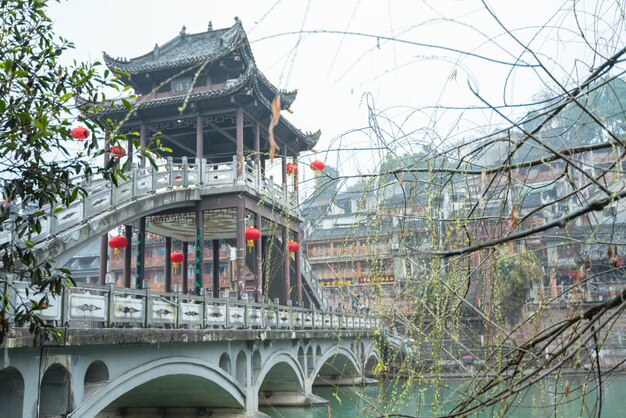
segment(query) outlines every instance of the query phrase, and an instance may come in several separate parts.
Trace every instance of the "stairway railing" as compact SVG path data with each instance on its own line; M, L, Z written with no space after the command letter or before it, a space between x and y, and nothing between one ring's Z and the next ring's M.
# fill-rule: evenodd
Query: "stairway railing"
M186 189L199 189L201 194L210 194L216 192L222 192L229 188L235 191L247 190L252 193L257 193L267 204L292 211L296 211L296 197L292 194L286 195L282 187L261 177L258 186L256 167L246 166L243 182L237 181L236 162L208 164L205 160L191 162L184 157L175 163L173 158L169 158L155 170L151 167L144 168L134 167L121 178L116 185L97 177L88 182L83 177L77 177L71 180L76 184L83 184L86 193L83 198L74 202L68 207L51 208L47 207L34 211L32 216L36 217L38 213L47 215L41 218L41 232L31 235L28 239L35 244L43 242L59 234L70 231L93 220L97 217L120 208L135 201L152 195ZM0 233L0 243L4 243L13 238L10 224L6 223ZM26 210L20 207L20 202L14 202L14 211Z

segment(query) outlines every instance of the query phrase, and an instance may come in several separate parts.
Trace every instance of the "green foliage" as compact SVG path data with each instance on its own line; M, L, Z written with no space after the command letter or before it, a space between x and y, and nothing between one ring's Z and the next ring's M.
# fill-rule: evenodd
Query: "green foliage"
M317 194L321 197L329 200L334 198L338 191L339 185L338 174L338 170L331 166L327 165L322 172L316 174L315 179L315 194Z
M500 304L503 310L503 316L510 322L515 320L519 314L522 307L526 301L528 289L531 287L531 283L542 283L544 275L540 263L535 254L529 251L527 251L517 254L501 253L495 260L495 275Z
M82 175L87 179L95 173L87 157L101 154L104 147L97 142L99 131L116 132L108 121L94 122L82 116L76 99L80 97L82 103L96 103L106 98L99 90L104 85L120 90L121 85L115 76L106 71L103 78L97 71L97 65L75 64L69 67L61 65L59 61L64 51L74 47L71 43L54 35L51 22L46 13L47 0L0 0L0 139L0 163L2 203L0 207L0 235L11 238L0 243L0 344L8 331L8 311L14 311L13 322L18 326L27 326L34 335L36 343L42 337L54 336L36 314L46 307L44 292L58 294L73 281L68 270L54 268L54 260L36 258L31 235L41 232L44 221L62 207L67 207L85 194L81 185L70 180L75 176ZM68 144L75 142L70 133L71 127L78 124L88 127L93 134L83 142L84 151L74 155L68 149ZM36 285L36 291L27 295L28 301L12 307L12 280L26 281ZM101 172L105 178L115 180L119 169L116 164L111 164ZM122 136L110 134L107 141L114 143L121 140Z
M626 107L626 81L620 78L606 77L599 79L594 83L574 102L570 103L542 130L541 139L547 144L556 150L604 142L609 139L605 136L605 127L609 130L617 133L623 131L626 127L625 111ZM549 98L553 96L549 93L544 93L538 97L542 103L548 104L529 113L522 124L523 128L528 132L536 128L546 115L553 111L561 103ZM549 154L545 151L527 143L523 145L514 160L519 161L540 158Z

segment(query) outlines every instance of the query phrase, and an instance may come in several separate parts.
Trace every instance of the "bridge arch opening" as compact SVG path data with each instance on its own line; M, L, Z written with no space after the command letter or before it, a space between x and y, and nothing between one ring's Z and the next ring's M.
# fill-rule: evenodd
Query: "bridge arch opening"
M363 374L368 377L374 377L375 375L376 366L378 365L379 361L377 357L373 355L371 355L367 360L364 365Z
M39 415L42 417L53 417L69 413L71 410L71 378L69 373L65 367L57 363L50 366L43 375L40 387L40 400Z
M238 353L236 360L236 378L241 387L247 387L247 379L248 375L247 370L247 361L245 352L243 350Z
M224 353L220 356L219 363L219 367L225 372L230 375L231 373L231 362L230 357L228 353Z
M156 360L128 370L127 372L109 381L96 393L84 402L73 412L73 416L95 416L102 412L113 414L121 408L133 414L133 409L154 408L167 410L178 408L202 408L208 410L222 410L226 408L242 412L245 407L245 394L243 389L233 378L218 367L201 360L184 357L170 357Z
M264 367L260 374L257 382L259 405L285 406L306 404L307 398L305 395L305 381L302 370L299 364L293 356L286 353L279 353L266 360Z
M328 350L322 357L311 374L312 385L319 385L323 386L330 385L347 385L357 383L360 379L361 373L357 357L353 350L348 350L343 347L336 347Z
M107 367L101 360L96 360L90 364L85 374L84 381L84 396L87 397L89 396L105 383L109 380L109 372Z
M21 417L23 412L24 392L24 380L22 375L15 367L8 367L0 371L0 411L8 417Z
M317 363L321 358L322 354L322 350L320 345L318 344L316 348L315 363Z

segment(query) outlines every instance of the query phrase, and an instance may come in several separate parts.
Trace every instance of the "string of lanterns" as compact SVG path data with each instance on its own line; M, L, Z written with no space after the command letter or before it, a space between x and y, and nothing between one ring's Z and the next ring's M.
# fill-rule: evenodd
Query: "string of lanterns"
M89 129L81 125L75 127L70 130L70 134L72 138L77 140L82 141L88 138L91 134ZM126 156L126 149L118 145L113 145L110 149L111 156L115 158L120 158Z

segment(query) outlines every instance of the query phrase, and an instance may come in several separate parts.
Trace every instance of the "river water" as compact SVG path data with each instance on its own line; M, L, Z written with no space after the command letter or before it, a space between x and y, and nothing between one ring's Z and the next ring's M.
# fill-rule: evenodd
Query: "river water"
M459 399L461 390L471 383L465 380L445 380L436 385L430 384L419 385L402 382L377 384L362 388L341 387L337 389L330 387L314 387L314 393L321 397L330 401L329 407L303 408L261 408L263 412L274 418L341 418L374 417L393 412L407 416L431 417L448 411ZM564 377L560 380L550 378L530 388L512 402L508 410L504 411L497 406L473 415L473 417L495 417L499 416L519 418L534 417L584 417L597 416L598 408L598 391L595 381L585 382L585 377ZM605 418L619 418L626 417L626 375L611 375L606 378L602 394L602 405L601 416Z

